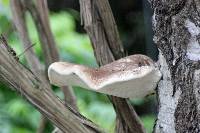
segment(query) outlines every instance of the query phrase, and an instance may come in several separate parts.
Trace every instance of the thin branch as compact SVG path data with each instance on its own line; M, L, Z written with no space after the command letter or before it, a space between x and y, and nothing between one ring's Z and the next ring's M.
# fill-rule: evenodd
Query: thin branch
M12 14L13 19L12 19L19 34L19 36L22 41L24 49L25 49L31 45L32 43L28 35L28 32L25 21L25 12L23 7L20 1L18 0L11 0L10 3ZM30 67L33 72L40 75L41 76L42 69L42 65L41 65L39 60L34 52L34 51L31 47L26 53L25 51L25 56L28 63Z
M48 67L51 63L52 63L59 60L59 55L54 38L52 33L50 27L48 16L48 8L47 1L45 0L38 0L36 1L36 5L34 5L32 0L26 1L28 0L24 1L23 2L24 6L28 9L32 16L36 26L40 39L40 40L42 47L43 53L47 53L45 54L44 55L46 67L46 71ZM76 103L76 98L73 91L67 86L61 88L64 94L65 99L64 97L65 102L71 105L74 109L78 109Z
M66 107L54 94L53 91L48 90L47 88L48 86L40 78L35 75L29 70L22 65L19 61L15 59L13 55L9 50L9 46L5 44L5 43L1 38L0 47L0 77L6 84L11 86L23 96L33 105L45 116L54 124L58 127L64 132L83 133L97 132L101 132L101 130L95 125L93 123L82 116L76 111L69 106Z
M13 19L13 23L14 23L16 28L23 43L22 43L25 50L31 43L31 41L28 34L28 31L25 20L25 10L23 6L19 0L10 0L11 8ZM32 71L40 77L41 77L41 79L45 81L46 85L48 85L48 90L51 90L51 86L50 86L49 82L44 75L44 73L42 70L42 66L37 57L35 53L33 48L29 48L29 50L25 52L25 56L28 63ZM37 130L37 133L41 133L44 132L45 126L47 122L47 121L42 115L40 120L39 127ZM20 56L19 54L18 58Z
M41 8L46 6L42 6L45 4L43 0L39 3L37 4L43 4L41 5L42 7L40 8L36 7L36 6L32 0L21 0L24 7L29 11L32 16L35 23L36 27L38 31L40 41L42 45L41 46L44 53L46 67L47 67L53 62L57 61L59 58L58 52L55 43L55 39L54 41L53 35L50 29L49 22L49 21L45 19L49 16L48 15L44 13L49 13L46 11L43 10L45 9ZM42 12L38 12L41 10ZM38 10L39 8L40 10ZM45 15L42 15L43 14Z
M19 34L19 36L21 39L23 43L24 48L25 48L29 47L31 43L28 33L28 31L25 20L25 12L26 10L20 0L11 0L11 8L13 16L13 21ZM26 58L31 69L34 73L39 75L40 76L42 80L44 80L47 85L49 90L51 89L51 86L47 78L47 76L43 76L46 74L42 71L42 66L39 61L39 60L34 52L33 48L29 48L29 50L25 52ZM74 95L73 91L72 91L66 87L63 87L62 89L64 93L65 99L65 103L70 105L75 109L77 109L76 103L76 99ZM40 121L41 122L39 125L38 132L43 132L43 131L45 128L42 129L41 127L46 127L44 126L46 122L44 118L42 117ZM48 29L49 32L48 33L50 32L50 28L48 28L49 23L48 22L46 19L48 19L48 17L47 15L43 21L43 22L48 24L47 25L44 29ZM57 55L57 49L53 49L52 51ZM45 47L47 49L43 49L44 52L49 50L51 48ZM58 58L53 55L52 54L51 58ZM48 57L45 57L45 61L47 59L49 63ZM40 3L41 6L47 4ZM40 14L45 14L42 10ZM48 67L48 64L46 64L46 67ZM45 16L41 17L42 18ZM44 0L43 2L45 2ZM49 46L48 44L47 46ZM44 71L44 68L43 69Z
M47 0L37 0L36 3L36 9L38 9L38 12L40 17L42 21L42 24L40 24L44 27L42 29L38 29L41 27L37 27L38 31L45 30L47 34L45 35L48 35L44 38L40 38L42 39L41 42L45 42L45 40L48 36L50 39L48 39L54 42L52 42L47 44L47 45L47 49L43 49L44 52L47 51L53 47L55 47L55 49L52 49L52 53L51 51L52 56L50 57L53 58L55 54L56 55L58 55L58 58L59 58L59 54L57 50L55 41L52 33L50 27L48 13L49 15ZM74 109L78 110L78 108L76 102L76 98L74 93L72 89L68 86L63 86L65 87L61 87L62 90L64 94L64 98L65 104L70 104ZM39 19L40 18L35 18L35 24ZM39 32L40 36L42 36L41 33ZM46 44L42 43L42 45L46 45ZM56 59L52 59L51 58L52 61ZM50 62L48 63L52 63L54 62ZM57 60L55 61L58 61L58 59ZM48 65L47 63L46 65Z
M32 48L34 46L35 46L36 43L30 45L26 48L25 48L23 52L16 56L20 57L19 58L23 55L26 53L24 52L26 52Z
M90 39L91 39L97 61L100 65L104 65L109 63L117 59L121 58L126 55L125 54L120 40L117 28L114 18L112 14L111 9L107 0L80 0L82 25L84 23L84 27L89 35ZM117 115L117 119L116 132L123 133L121 132L128 133L133 133L138 132L136 133L141 133L145 132L145 130L139 118L134 110L134 108L130 105L126 99L111 96L110 99L112 102L115 109Z

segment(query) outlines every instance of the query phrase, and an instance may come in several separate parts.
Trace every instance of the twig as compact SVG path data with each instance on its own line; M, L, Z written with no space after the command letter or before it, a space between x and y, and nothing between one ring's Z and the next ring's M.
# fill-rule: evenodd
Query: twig
M37 43L34 43L32 44L26 48L25 48L23 52L16 56L19 57L23 55L23 54L35 45Z

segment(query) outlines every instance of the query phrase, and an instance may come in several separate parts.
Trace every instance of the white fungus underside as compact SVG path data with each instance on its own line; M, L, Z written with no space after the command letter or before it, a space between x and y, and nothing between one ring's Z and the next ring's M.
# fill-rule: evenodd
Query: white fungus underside
M91 81L87 76L89 74L86 74L75 67L70 69L63 70L59 69L57 65L52 64L49 68L48 75L49 73L49 78L51 83L59 86L65 86L69 85L74 86L78 86L91 90L102 93L120 97L127 98L140 98L145 96L153 92L161 76L160 72L156 69L154 67L146 66L138 68L139 73L134 73L131 71L129 72L125 75L120 77L117 75L111 76L113 77L108 78L100 84L96 84Z

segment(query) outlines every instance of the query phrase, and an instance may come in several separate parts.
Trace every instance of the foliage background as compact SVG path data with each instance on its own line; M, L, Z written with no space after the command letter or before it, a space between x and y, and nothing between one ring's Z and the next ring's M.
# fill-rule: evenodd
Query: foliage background
M88 37L85 33L77 32L76 22L78 18L77 17L77 12L71 10L69 11L62 10L58 12L50 12L50 20L51 28L53 32L61 58L61 60L66 61L82 64L93 67L97 67L90 42ZM12 91L0 82L0 133L32 133L36 132L39 123L40 117L40 113L36 110L19 94L14 91ZM81 113L104 128L109 132L114 132L115 120L115 113L108 99L105 95L88 91L82 88L76 87L74 90L77 97L78 107ZM6 36L9 43L18 54L22 53L23 51L20 40L16 32L11 20L11 15L9 7L9 0L0 0L0 33L2 33ZM131 102L135 107L143 122L148 132L152 131L155 118L155 108L153 100L156 97L147 97L149 98L131 100ZM27 22L29 33L33 43L37 43L35 44L34 49L41 61L43 61L40 45L37 33L31 17L27 13ZM55 93L61 98L63 98L63 94L61 92L58 88L54 87ZM50 122L46 128L46 132L50 132L54 129ZM25 64L27 63L22 55L19 60ZM121 29L122 38L127 38L126 33L125 35ZM137 23L142 23L139 19Z

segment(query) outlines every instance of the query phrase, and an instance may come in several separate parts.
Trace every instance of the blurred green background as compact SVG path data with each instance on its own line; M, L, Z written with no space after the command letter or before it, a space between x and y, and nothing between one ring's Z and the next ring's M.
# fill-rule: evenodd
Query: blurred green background
M50 20L51 28L53 32L57 45L60 54L61 60L66 61L82 64L93 67L97 66L93 53L89 38L85 33L80 30L80 26L77 26L77 22L81 23L77 11L69 9L68 10L62 9L58 10L50 12ZM0 82L0 133L35 133L39 125L40 113L32 106L19 94L4 85ZM77 97L78 107L81 113L82 114L104 128L110 133L114 132L115 122L115 113L111 104L106 96L102 94L96 93L80 88L74 88L75 93ZM6 36L9 43L18 54L23 51L20 39L11 21L11 14L9 6L9 0L0 0L0 33L2 33ZM140 116L144 124L147 131L151 133L155 119L155 97L151 96L144 99L135 99L130 101L135 107L137 112ZM37 43L35 44L34 49L41 61L43 61L40 44L36 30L31 18L27 13L27 22L29 33L33 43ZM123 27L119 27L122 40L127 40L128 37L125 30L123 30ZM45 132L51 132L54 128L49 122L47 126ZM61 98L63 98L63 94L61 92L58 88L54 88L57 95ZM141 20L136 20L142 28L143 21L143 17ZM27 63L22 55L19 60L25 64ZM145 34L140 31L139 36Z

